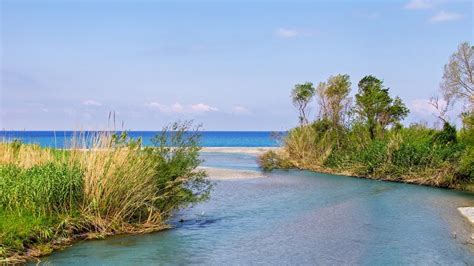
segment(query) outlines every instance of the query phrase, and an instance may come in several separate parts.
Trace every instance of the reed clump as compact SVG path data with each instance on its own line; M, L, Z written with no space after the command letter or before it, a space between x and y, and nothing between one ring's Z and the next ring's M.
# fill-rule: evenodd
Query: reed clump
M188 123L177 123L165 128L153 141L154 147L143 147L140 140L132 140L125 134L117 135L111 132L102 132L92 136L77 138L73 141L69 149L60 149L43 148L36 145L23 144L17 141L0 143L0 262L14 262L23 261L29 257L42 255L77 238L93 238L122 233L143 233L167 228L166 220L178 209L207 199L212 185L206 178L205 172L196 169L199 164L199 133Z

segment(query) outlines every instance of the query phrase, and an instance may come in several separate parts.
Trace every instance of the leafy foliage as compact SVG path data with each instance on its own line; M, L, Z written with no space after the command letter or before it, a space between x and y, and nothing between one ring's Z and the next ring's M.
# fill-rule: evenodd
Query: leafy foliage
M305 82L307 83L300 84L296 84L293 90L292 91L291 95L294 106L298 108L299 114L299 118L300 124L306 124L308 123L308 119L307 115L308 111L308 105L311 100L314 96L315 92L315 88L314 88L312 83L310 82Z
M383 132L388 125L400 122L403 119L408 115L409 111L398 96L394 99L390 97L388 88L384 88L382 81L373 76L369 75L362 78L358 85L360 91L356 95L356 102L355 111L365 123L366 121L370 136L372 140L376 138L376 131L379 130Z

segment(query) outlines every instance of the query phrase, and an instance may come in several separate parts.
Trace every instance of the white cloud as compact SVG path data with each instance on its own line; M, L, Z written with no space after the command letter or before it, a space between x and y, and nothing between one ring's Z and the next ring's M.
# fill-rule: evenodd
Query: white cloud
M425 9L429 9L433 8L433 1L429 0L410 0L405 6L406 9L416 10Z
M275 35L281 38L292 38L296 37L301 34L297 30L293 29L283 28L280 28L275 31Z
M184 111L184 107L180 104L178 103L173 104L171 107L170 106L170 110L173 112L180 113Z
M432 17L431 16L430 21L434 23L451 21L458 20L463 18L463 15L458 13L444 11L440 11Z
M250 114L250 111L246 108L242 106L234 106L232 109L232 113L239 115L245 115Z
M185 106L179 103L176 103L171 105L167 105L161 104L157 102L151 102L149 103L145 103L145 106L151 109L161 111L159 112L168 113L203 113L207 112L218 111L218 108L205 104L201 103L190 105Z
M176 103L172 105L167 105L161 104L157 102L149 102L151 103L146 103L145 106L151 109L158 110L161 112L166 113L181 113L185 111L185 109L180 103Z
M191 105L191 110L195 111L196 112L205 112L218 111L218 109L214 107L201 103L193 105Z
M83 105L88 106L102 106L102 103L99 102L94 100L86 100L82 102Z

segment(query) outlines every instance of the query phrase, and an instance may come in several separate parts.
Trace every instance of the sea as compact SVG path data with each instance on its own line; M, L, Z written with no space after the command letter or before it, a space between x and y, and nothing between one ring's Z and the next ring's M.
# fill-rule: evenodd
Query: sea
M200 145L204 147L271 147L280 146L280 138L286 134L286 132L278 131L279 132L263 131L202 131L198 133L200 136ZM24 143L30 143L37 144L44 147L50 147L61 148L68 147L74 137L81 136L92 136L98 133L98 131L13 131L0 131L0 139L6 141L20 140ZM148 146L153 145L152 140L153 137L162 133L161 131L126 131L127 135L131 138L136 139L141 138L143 145ZM117 131L116 134L121 134L121 131Z

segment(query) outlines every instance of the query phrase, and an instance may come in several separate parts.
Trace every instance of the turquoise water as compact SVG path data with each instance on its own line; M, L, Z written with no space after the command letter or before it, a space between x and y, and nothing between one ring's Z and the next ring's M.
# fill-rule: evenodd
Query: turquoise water
M462 206L474 206L474 195L449 190L315 173L304 171L274 171L265 178L245 180L233 180L217 181L210 201L177 213L171 222L173 229L145 235L127 236L116 236L104 240L82 241L42 259L44 263L80 265L143 265L154 264L165 265L204 264L208 265L249 264L281 265L348 264L373 265L413 264L422 265L474 265L473 243L471 237L472 227L455 209ZM205 165L239 169L256 169L255 157L247 155L209 153L204 155Z
M263 147L280 146L273 136L273 134L284 135L286 132L280 132L274 133L267 131L204 131L199 133L201 134L201 146L212 147ZM48 147L56 147L61 148L69 145L72 137L79 135L92 135L98 133L95 131L86 131L82 132L68 131L0 131L0 139L4 139L8 140L17 139L27 143L33 143ZM160 133L160 131L127 131L127 134L131 137L136 139L140 137L143 141L143 145L151 145L151 140L155 135Z

